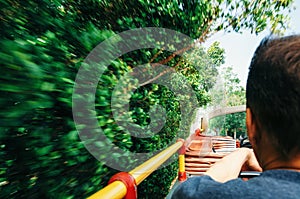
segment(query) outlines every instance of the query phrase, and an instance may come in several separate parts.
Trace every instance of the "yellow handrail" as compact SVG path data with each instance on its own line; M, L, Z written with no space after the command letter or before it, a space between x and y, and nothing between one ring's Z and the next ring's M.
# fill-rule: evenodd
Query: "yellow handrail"
M102 199L100 198L107 199L115 199L122 198L126 195L127 191L126 187L124 183L120 181L114 181L114 182L108 185L99 191L89 197L89 199Z
M135 180L137 186L139 184L167 160L176 152L182 147L183 143L182 141L179 141L169 147L153 157L134 169L129 172ZM125 196L127 192L126 186L123 182L119 181L114 181L114 182L108 185L99 191L89 197L89 199L117 199L125 197Z
M176 142L176 143L166 149L160 153L150 159L144 163L137 167L131 171L129 173L135 178L137 185L139 184L146 178L161 165L167 160L182 146L183 142Z

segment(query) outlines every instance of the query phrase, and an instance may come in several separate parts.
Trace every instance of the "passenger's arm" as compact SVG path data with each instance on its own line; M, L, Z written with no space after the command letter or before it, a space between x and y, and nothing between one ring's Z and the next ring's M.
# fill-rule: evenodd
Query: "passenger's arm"
M252 149L246 148L240 148L235 151L229 154L213 165L205 174L209 176L215 180L219 182L224 182L237 178L244 164L249 170L256 171L262 171L261 167L259 165Z

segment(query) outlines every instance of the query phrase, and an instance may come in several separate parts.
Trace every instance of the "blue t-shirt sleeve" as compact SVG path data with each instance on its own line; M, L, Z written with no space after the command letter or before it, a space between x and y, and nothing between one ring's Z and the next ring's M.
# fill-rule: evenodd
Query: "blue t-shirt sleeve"
M205 176L195 177L189 178L189 179L178 186L175 190L172 196L172 199L180 199L201 198L209 198L207 197L215 198L213 197L217 195L216 194L215 190L219 190L221 183L215 181L209 176L203 175Z

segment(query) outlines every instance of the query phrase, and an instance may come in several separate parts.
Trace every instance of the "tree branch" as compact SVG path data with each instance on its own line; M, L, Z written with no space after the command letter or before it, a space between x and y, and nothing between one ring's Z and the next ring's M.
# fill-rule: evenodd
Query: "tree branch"
M155 67L161 65L163 65L167 63L173 59L177 54L181 54L187 51L193 47L194 47L197 42L199 43L203 43L209 36L208 34L213 20L210 20L205 30L197 40L198 41L194 43L173 53L170 56L163 60L157 63L152 63L151 65L151 61L155 61L153 60L162 52L162 48L158 53L156 53L150 61L151 66ZM155 77L148 80L147 81L140 84L139 85L139 86L143 86L148 84L156 80L162 76L169 72L175 68L180 64L181 60L178 62L173 66L160 73Z

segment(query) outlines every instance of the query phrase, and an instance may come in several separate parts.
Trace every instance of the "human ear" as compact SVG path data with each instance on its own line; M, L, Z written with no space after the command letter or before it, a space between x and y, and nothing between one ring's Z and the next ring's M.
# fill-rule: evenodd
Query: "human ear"
M256 128L256 124L254 120L253 114L250 108L247 108L246 111L246 124L247 132L249 140L252 145L255 144L256 137L256 133L257 129Z

